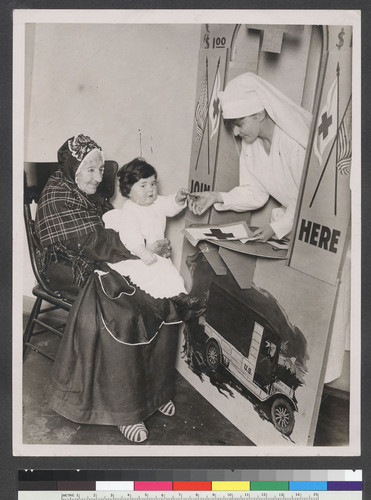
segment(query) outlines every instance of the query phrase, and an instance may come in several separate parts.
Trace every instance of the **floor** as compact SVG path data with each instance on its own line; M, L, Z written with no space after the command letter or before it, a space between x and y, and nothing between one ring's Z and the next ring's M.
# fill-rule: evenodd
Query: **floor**
M45 390L52 368L52 361L28 348L24 361L23 378L23 444L76 444L121 445L130 444L119 432L117 428L110 426L81 425L70 421L57 414L48 408ZM254 446L252 442L224 417L185 380L178 372L176 379L176 395L174 399L177 414L169 419L158 411L145 422L149 431L149 438L144 445L203 445ZM347 393L325 390L322 400L314 444L316 446L339 446L348 444L349 424L349 400ZM42 334L37 337L37 342L50 353L57 351L59 339L49 334Z

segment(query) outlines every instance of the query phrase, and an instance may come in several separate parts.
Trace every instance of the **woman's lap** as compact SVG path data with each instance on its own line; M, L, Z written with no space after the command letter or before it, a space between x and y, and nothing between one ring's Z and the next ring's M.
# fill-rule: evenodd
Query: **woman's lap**
M156 301L138 289L134 295L125 292L116 295L111 299L102 285L102 281L94 273L77 298L70 313L64 336L54 364L50 400L50 407L68 419L81 423L115 425L127 425L146 419L162 405L174 396L175 363L178 339L178 324L163 325L163 321L169 320L171 312L163 301ZM118 276L111 279L123 279Z

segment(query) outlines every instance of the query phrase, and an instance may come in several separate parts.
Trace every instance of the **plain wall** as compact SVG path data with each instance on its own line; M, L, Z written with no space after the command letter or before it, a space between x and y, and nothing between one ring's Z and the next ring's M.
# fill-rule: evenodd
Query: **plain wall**
M196 24L183 25L91 24L31 24L26 27L25 148L25 161L56 161L57 150L69 137L81 133L91 136L102 148L107 159L114 159L121 165L136 156L142 155L158 170L160 194L170 194L182 187L187 187L195 103L196 83L201 26ZM184 225L183 215L169 220L167 234L173 244L173 262L179 269L183 237L180 231ZM24 249L24 296L30 296L34 281L25 244ZM123 201L118 192L113 199L114 207L120 207Z

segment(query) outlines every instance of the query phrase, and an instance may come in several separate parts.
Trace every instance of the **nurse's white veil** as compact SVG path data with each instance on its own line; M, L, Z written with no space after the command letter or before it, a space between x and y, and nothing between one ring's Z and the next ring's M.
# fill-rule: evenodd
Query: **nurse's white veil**
M219 93L222 109L223 117L227 119L235 119L251 115L265 109L276 125L284 131L289 136L306 149L312 117L310 113L299 106L268 82L253 73L244 73L233 79L227 84L225 90Z

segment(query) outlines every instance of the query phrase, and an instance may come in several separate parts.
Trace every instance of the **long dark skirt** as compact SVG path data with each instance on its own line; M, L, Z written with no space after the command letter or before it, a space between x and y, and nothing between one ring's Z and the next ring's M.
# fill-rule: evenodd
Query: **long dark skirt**
M175 363L180 322L175 309L170 301L154 299L140 290L133 287L117 273L113 272L102 276L94 273L78 296L70 312L65 332L54 364L49 396L51 408L72 421L89 424L122 425L135 423L146 419L163 404L174 396Z

